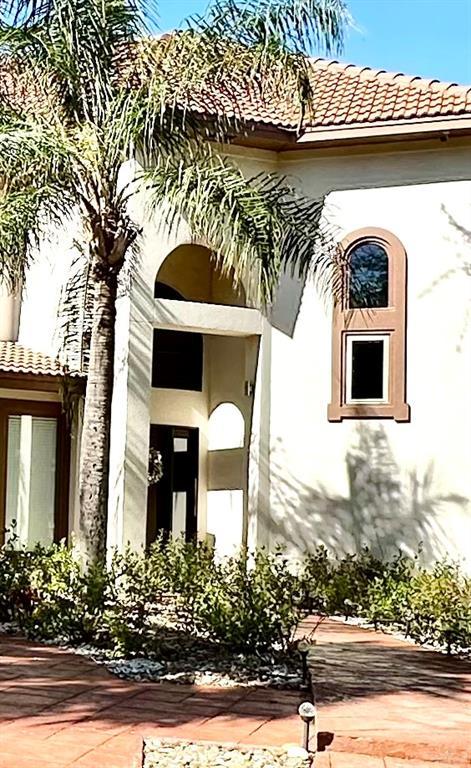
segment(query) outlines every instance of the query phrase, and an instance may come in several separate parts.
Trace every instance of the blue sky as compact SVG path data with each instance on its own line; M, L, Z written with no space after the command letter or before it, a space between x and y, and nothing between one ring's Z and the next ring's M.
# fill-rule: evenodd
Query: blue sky
M350 0L349 7L358 29L351 30L341 60L372 67L436 78L443 80L471 84L471 0ZM193 13L202 13L207 5L207 0L160 0L160 28L165 31L178 27L182 19Z

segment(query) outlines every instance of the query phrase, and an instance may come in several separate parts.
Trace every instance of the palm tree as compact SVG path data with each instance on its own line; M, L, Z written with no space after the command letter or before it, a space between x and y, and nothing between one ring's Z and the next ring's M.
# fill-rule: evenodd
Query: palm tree
M204 17L191 18L180 32L156 37L153 15L157 9L143 0L5 0L0 25L1 72L0 77L0 277L17 282L34 254L34 249L51 226L62 226L78 212L85 232L95 293L81 455L80 514L89 560L104 558L106 542L110 417L113 381L115 306L119 273L139 245L140 227L130 213L129 200L144 190L154 212L171 226L182 216L196 237L210 244L224 268L234 268L236 278L252 273L261 300L269 300L281 265L287 263L320 268L321 259L315 256L322 202L304 199L285 180L266 174L247 179L217 148L247 129L240 104L242 94L256 100L278 99L287 92L302 124L313 102L306 51L321 44L328 51L341 45L347 13L343 0L215 0ZM123 182L122 167L129 160L134 168L133 179Z

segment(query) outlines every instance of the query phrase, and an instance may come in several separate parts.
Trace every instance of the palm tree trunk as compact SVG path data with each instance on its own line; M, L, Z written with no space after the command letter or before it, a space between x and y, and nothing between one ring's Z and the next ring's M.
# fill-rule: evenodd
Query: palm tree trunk
M110 422L113 384L117 282L117 271L107 266L106 260L99 261L95 260L93 271L95 292L90 354L81 447L80 491L80 527L87 558L89 564L103 561L106 554L107 512L109 467Z

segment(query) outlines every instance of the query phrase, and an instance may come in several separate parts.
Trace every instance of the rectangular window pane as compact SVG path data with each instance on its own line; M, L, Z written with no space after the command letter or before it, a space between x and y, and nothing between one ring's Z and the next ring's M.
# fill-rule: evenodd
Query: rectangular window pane
M184 491L173 492L172 528L172 539L179 539L185 533L186 529L187 498L187 493Z
M33 545L38 542L45 544L53 542L55 501L57 419L34 417L26 415L8 417L7 466L6 515L5 525L10 535L16 536L19 545Z
M203 338L201 334L189 332L164 330L155 330L153 340L152 381L152 387L196 391L202 391L203 369Z
M352 400L383 400L385 396L384 365L385 345L384 339L376 340L351 340L351 369L350 396Z
M187 452L188 450L188 438L184 437L174 437L173 440L174 448L174 452Z

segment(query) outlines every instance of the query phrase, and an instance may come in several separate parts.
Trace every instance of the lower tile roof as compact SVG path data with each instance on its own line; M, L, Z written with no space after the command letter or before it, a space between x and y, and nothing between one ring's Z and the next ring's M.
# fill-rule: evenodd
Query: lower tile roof
M0 341L0 373L27 374L33 374L41 376L63 376L67 375L75 377L84 375L78 371L69 369L61 363L58 359L11 341Z

